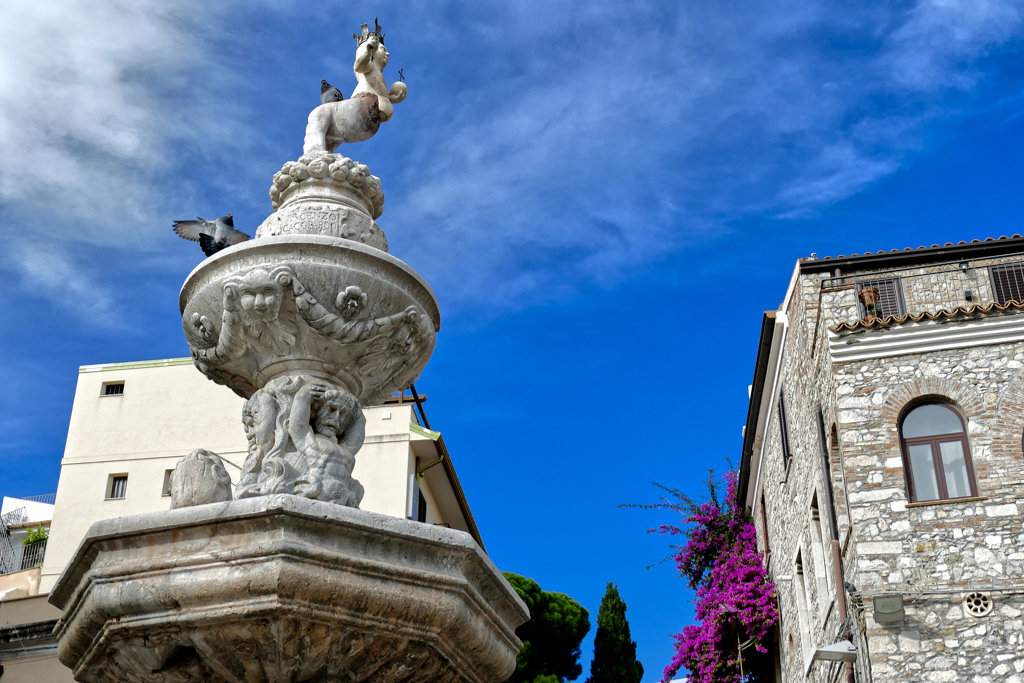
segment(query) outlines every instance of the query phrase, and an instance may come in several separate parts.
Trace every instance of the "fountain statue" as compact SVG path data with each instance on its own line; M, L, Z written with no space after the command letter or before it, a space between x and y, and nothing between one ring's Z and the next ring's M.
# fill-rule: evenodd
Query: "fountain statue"
M249 240L215 252L190 273L179 294L183 326L196 368L246 399L241 422L250 447L233 498L215 454L199 449L181 462L171 478L173 510L102 521L93 525L49 598L65 612L57 627L60 659L80 681L158 683L219 680L225 683L399 682L499 683L512 672L520 648L514 629L529 617L525 606L473 539L463 532L358 510L364 487L351 474L365 434L362 405L379 402L414 382L430 358L441 320L431 287L410 267L389 253L386 238L378 223L384 200L380 181L362 164L334 152L340 144L369 139L408 93L403 82L387 87L382 72L389 61L381 26L355 34L357 87L349 99L323 103L310 114L302 155L275 173L269 195L274 210Z

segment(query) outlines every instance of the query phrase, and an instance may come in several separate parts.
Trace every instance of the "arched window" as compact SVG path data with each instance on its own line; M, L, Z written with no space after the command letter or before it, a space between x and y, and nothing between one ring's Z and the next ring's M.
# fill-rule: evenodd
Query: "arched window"
M953 499L977 496L977 491L968 439L963 418L952 406L940 403L929 403L915 407L902 418L900 426L901 443L911 502Z

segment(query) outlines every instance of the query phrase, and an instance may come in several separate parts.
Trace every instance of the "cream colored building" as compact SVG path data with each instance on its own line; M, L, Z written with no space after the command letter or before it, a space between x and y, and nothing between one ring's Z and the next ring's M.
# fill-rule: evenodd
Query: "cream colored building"
M0 659L7 668L2 683L72 681L69 671L66 678L34 677L42 670L14 664L18 648L4 646L5 626L9 637L11 605L26 599L17 611L23 627L33 623L32 613L41 621L54 619L53 609L42 598L56 582L91 524L98 520L169 509L169 475L177 461L196 448L205 448L222 456L235 483L248 449L240 418L244 400L225 387L214 384L195 369L190 358L164 360L84 366L80 368L47 545L36 597L23 597L0 604ZM440 433L429 429L422 411L407 395L404 402L365 407L366 437L353 473L366 489L361 509L464 530L484 546ZM33 657L53 657L51 644L43 638Z

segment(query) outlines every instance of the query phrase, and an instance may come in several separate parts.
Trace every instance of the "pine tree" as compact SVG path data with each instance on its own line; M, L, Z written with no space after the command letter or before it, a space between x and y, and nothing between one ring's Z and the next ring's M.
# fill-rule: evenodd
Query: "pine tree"
M631 640L629 626L626 617L626 604L621 598L615 583L609 582L600 606L597 619L598 628L595 636L594 655L591 666L591 674L585 683L639 683L643 675L643 666L636 658L636 643Z
M531 613L530 620L515 631L525 645L517 658L517 669L505 683L562 683L575 680L583 671L578 661L581 654L580 643L590 629L589 615L585 608L567 595L545 591L534 580L506 572L504 575L526 604Z

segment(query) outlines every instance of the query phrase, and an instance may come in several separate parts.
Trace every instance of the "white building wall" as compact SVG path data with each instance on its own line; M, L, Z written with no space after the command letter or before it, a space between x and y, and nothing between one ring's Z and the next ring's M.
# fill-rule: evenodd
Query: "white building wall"
M0 508L0 516L4 515L20 508L24 508L26 516L23 523L30 523L43 522L51 520L53 515L54 506L55 505L4 496Z
M235 482L248 449L240 418L244 401L228 389L208 380L192 366L190 358L84 367L80 371L52 519L51 533L42 573L40 592L50 591L91 524L99 520L168 509L170 497L162 495L165 471L174 468L178 460L197 448L209 449L224 458ZM415 421L412 404L364 407L367 420L365 444L357 456L353 474L367 490L360 508L399 517L407 517L409 483L415 467L412 440L430 441L410 432L410 423ZM446 523L438 510L435 495L423 481L420 485L427 490L428 523ZM124 499L108 499L112 475L128 475ZM104 395L104 384L124 381L123 395Z

